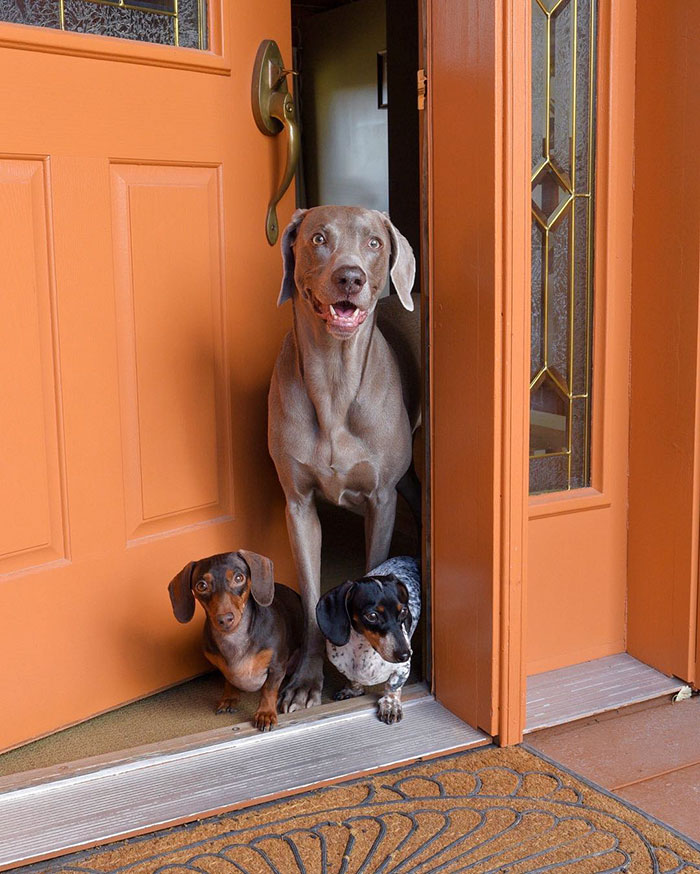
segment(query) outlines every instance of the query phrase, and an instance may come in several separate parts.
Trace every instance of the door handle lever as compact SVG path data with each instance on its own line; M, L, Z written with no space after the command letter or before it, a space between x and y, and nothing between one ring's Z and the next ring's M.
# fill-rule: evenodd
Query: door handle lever
M252 84L252 110L257 125L261 132L268 136L274 136L287 129L287 149L285 170L276 191L269 201L266 218L266 236L270 245L274 245L278 239L279 227L275 208L294 178L300 155L300 134L296 116L294 100L288 89L287 75L298 75L295 71L285 68L279 48L274 40L263 40L259 46L254 65Z

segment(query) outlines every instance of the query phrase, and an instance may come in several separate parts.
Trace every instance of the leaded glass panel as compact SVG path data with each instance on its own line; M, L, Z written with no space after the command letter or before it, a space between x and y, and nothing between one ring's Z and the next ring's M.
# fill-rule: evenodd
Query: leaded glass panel
M0 0L0 20L16 23L90 34L184 47L204 49L208 47L206 0Z
M590 455L593 215L595 0L532 0L532 259L530 493L581 488L590 484Z

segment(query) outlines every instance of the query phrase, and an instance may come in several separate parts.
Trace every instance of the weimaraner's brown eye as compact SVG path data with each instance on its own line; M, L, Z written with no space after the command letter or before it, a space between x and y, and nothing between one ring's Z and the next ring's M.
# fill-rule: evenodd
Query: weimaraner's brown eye
M199 580L195 585L195 590L199 593L206 593L208 590L208 583L204 580Z
M234 576L234 582L238 584L242 584L243 583L245 579L244 575L240 572L237 572Z
M322 245L327 241L324 235L320 233L315 233L311 239L313 244L319 246L317 245Z
M375 237L371 237L369 241L369 247L376 250L381 248L383 244L379 238Z

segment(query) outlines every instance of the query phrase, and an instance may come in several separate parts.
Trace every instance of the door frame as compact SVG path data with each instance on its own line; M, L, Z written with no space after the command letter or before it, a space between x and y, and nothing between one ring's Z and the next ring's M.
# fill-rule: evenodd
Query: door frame
M530 197L529 163L517 157L530 154L529 10L505 0L498 2L427 0L427 39L430 284L428 345L431 398L431 534L433 625L433 679L436 698L462 719L496 737L502 746L521 740L525 709L524 647L528 436Z
M531 517L603 506L609 450L604 423L627 398L613 395L603 369L595 375L593 489L530 498L528 494L530 279L530 185L528 156L530 148L530 11L527 3L427 0L427 30L430 286L428 343L431 387L432 507L433 680L436 697L461 718L495 736L500 745L521 742L525 723L527 578L527 524ZM699 652L698 544L700 503L700 309L698 305L700 250L700 179L696 173L686 193L676 176L687 259L683 264L652 230L667 193L661 160L673 143L682 169L694 167L693 146L700 134L697 92L700 68L681 43L683 33L699 29L698 16L686 10L684 26L665 8L640 9L625 0L599 0L596 258L595 342L599 362L613 323L631 332L630 533L628 544L628 651L660 669L697 684ZM663 429L648 429L650 403L668 420L681 420L674 435L681 443L666 465L668 480L655 475L655 461L664 450ZM646 567L670 568L669 545L656 535L669 515L675 521L673 547L682 550L684 565L668 574L670 593ZM650 372L662 373L669 346L682 355L685 395L669 393L663 377L650 380ZM675 293L666 304L655 340L649 333L660 317L651 295L671 277ZM659 609L664 613L664 641L644 650L638 640L650 642ZM682 482L682 507L669 492L667 482ZM633 192L633 155L637 157L637 192ZM664 659L662 649L675 651L675 660ZM676 97L663 102L671 87Z

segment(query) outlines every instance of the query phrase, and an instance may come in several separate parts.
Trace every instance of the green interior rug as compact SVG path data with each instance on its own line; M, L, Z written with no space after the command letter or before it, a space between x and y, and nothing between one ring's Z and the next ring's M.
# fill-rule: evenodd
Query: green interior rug
M21 869L25 872L129 872L133 874L186 874L416 874L469 872L473 874L506 874L624 872L631 874L675 874L700 870L700 846L574 774L521 747L502 749L492 747L437 759L316 790L146 836L121 842Z

